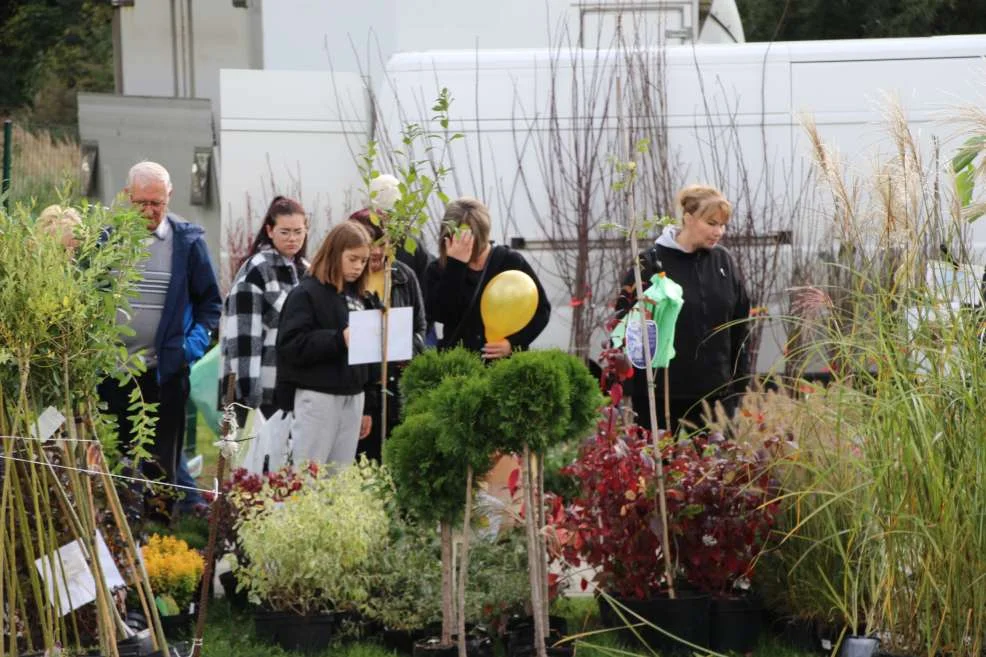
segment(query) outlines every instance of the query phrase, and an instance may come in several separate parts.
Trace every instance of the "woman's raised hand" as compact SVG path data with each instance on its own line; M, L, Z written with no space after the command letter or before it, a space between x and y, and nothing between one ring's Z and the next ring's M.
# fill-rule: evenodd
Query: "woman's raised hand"
M467 230L463 230L456 234L450 235L445 237L446 243L446 256L462 262L467 263L471 260L474 242L474 237L471 231Z

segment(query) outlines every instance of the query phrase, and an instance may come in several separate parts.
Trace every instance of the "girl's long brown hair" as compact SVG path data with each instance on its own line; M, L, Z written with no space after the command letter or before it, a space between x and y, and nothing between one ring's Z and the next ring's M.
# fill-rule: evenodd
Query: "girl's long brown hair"
M309 268L309 273L323 284L331 284L341 293L344 285L342 261L343 253L347 250L365 247L369 249L372 241L368 232L359 223L352 221L343 221L331 229L320 246L313 259ZM354 283L360 295L365 292L368 273L365 266L360 276Z

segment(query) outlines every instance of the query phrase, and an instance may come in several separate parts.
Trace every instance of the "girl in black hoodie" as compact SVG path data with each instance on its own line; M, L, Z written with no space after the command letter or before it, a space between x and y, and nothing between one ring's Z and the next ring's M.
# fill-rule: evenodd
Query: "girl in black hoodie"
M661 271L683 288L684 302L676 323L674 346L676 354L668 368L672 432L676 432L681 419L700 426L703 399L712 404L720 400L729 412L733 411L750 375L750 366L745 348L749 333L750 301L736 263L727 249L719 244L731 216L732 206L716 188L702 185L690 185L680 191L676 203L682 214L681 226L668 226L651 248L641 256L642 276L645 290L654 274ZM639 425L651 430L645 370L635 370L631 397ZM626 274L616 306L617 316L622 318L636 302L633 270ZM655 396L659 424L663 426L664 371L657 371Z
M348 365L348 349L350 341L349 312L377 307L366 293L367 265L370 253L371 238L364 228L355 222L345 221L331 230L311 262L309 273L289 294L281 311L277 343L277 395L288 392L290 403L277 399L282 408L293 407L294 417L291 428L293 461L298 464L306 460L346 466L354 461L358 440L370 432L372 418L364 412L364 389L369 383L369 365Z

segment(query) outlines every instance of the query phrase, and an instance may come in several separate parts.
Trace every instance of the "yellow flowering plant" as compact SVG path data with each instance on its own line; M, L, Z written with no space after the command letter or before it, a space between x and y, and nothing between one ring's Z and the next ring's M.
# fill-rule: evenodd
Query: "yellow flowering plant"
M152 589L155 593L157 605L161 614L166 616L180 613L187 610L199 585L204 569L204 560L199 552L189 547L185 541L172 536L161 536L156 534L151 536L147 544L142 547L143 560Z

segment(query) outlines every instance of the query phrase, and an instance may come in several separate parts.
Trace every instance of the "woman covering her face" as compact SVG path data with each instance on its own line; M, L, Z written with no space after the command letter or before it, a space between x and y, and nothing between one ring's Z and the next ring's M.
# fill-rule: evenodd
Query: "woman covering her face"
M543 331L549 322L551 307L539 279L521 254L502 245L495 245L490 241L491 223L488 209L478 199L464 197L450 203L445 212L440 240L439 259L429 265L426 277L426 307L429 321L443 323L443 335L438 348L451 348L458 344L481 353L485 359L508 357L515 349L526 349ZM480 308L480 299L487 284L498 274L510 270L519 270L531 277L537 288L539 300L534 316L523 329L503 339L487 343Z

